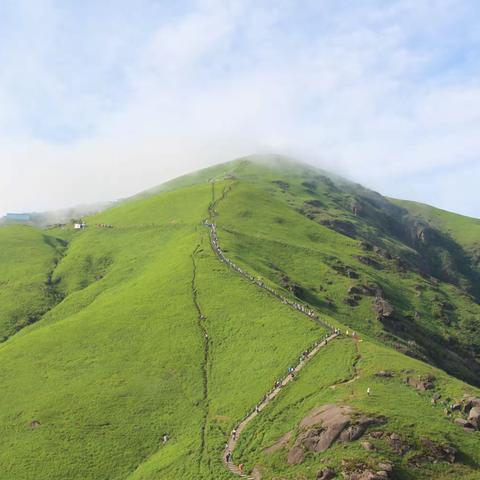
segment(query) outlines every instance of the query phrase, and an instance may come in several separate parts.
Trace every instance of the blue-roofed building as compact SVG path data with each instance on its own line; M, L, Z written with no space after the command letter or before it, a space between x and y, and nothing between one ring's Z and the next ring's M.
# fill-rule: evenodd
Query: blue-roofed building
M27 222L31 221L31 218L30 214L22 213L7 213L5 218L7 221L16 222Z

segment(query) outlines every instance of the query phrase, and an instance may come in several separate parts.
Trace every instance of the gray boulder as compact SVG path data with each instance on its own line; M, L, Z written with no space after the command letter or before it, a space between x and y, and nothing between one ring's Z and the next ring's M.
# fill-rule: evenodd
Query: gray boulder
M321 470L317 473L316 480L330 480L335 477L336 473L334 470L328 467Z
M473 407L470 411L468 417L468 422L472 424L477 430L480 429L480 407Z

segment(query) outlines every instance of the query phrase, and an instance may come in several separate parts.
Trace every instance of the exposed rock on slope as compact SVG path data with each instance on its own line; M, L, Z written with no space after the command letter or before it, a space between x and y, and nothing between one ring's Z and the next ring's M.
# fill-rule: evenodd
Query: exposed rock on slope
M434 386L435 376L430 374L417 377L406 377L405 382L409 385L415 388L420 391L424 391L432 389Z
M386 420L382 417L368 417L363 415L359 415L352 407L346 406L338 406L334 404L330 404L317 408L301 421L299 425L300 432L288 454L288 464L298 464L302 462L307 451L319 453L326 450L335 442L351 442L361 437L369 426L383 424Z

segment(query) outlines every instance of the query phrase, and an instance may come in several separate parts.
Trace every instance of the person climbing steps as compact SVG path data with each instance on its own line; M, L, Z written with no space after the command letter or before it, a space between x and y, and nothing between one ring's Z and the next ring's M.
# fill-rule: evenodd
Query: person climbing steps
M260 278L256 278L238 266L232 261L226 257L218 243L217 228L213 218L217 215L216 208L219 201L226 197L227 190L225 190L219 200L214 200L214 180L212 183L212 201L209 207L210 221L205 218L204 225L210 229L210 242L213 250L221 262L225 263L246 279L266 291L284 304L287 305L308 317L331 332L325 335L323 342L316 341L313 347L303 352L296 367L289 367L287 376L282 380L276 380L273 389L265 395L260 403L256 405L252 411L232 430L231 439L225 446L224 453L224 459L230 471L235 474L252 479L243 473L244 468L243 464L235 466L232 459L232 452L235 447L239 435L245 427L256 415L260 413L260 406L263 408L279 394L282 387L286 385L295 378L296 373L324 346L332 339L339 335L340 331L321 319L316 313L304 305L287 299L270 287Z

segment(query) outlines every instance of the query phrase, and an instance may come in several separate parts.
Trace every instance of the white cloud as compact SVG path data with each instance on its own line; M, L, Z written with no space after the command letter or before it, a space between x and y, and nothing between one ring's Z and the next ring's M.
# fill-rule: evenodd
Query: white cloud
M50 20L46 19L46 43L41 41L32 58L28 78L13 86L23 67L9 59L8 82L0 75L0 99L7 98L6 109L0 112L0 163L0 211L41 209L128 196L181 173L252 152L288 152L334 169L383 192L432 202L448 208L448 199L455 210L480 215L475 178L462 170L462 195L455 191L458 184L448 181L455 169L468 164L473 172L479 163L480 86L475 77L480 64L467 53L479 43L472 3L449 0L384 2L372 1L346 9L341 2L253 2L200 0L189 11L162 16L140 36L125 18L112 23L107 34L98 35L99 22L82 33L98 40L83 47L82 58L87 58L98 47L99 62L83 71L75 61L56 66L55 59L68 57L69 44L57 55L52 42L58 39L63 12L52 8ZM32 135L30 100L38 101L34 85L49 101L35 112L34 118L44 115L45 130L87 132L72 142L57 143L46 134ZM427 174L433 183L428 189L423 185ZM27 47L22 44L14 53L20 56Z

